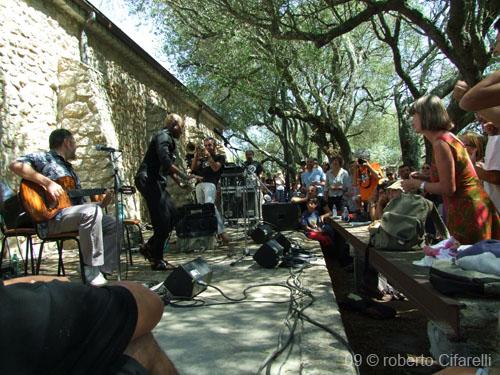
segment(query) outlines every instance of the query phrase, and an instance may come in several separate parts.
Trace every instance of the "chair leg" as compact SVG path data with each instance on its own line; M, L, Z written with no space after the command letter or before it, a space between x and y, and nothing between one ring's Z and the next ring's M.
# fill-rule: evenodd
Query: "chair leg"
M130 232L128 226L129 225L125 225L126 238L127 242L127 253L131 267L133 264L131 247Z
M57 247L59 256L58 265L58 276L61 276L61 272L62 272L62 276L65 276L65 272L62 254L63 254L63 248L64 240L59 240L61 241L57 241Z
M29 256L30 244L30 240L31 236L26 236L26 246L24 264L24 276L27 276L28 268Z
M35 274L38 275L40 270L42 256L43 254L43 247L44 249L45 240L42 240L42 241L40 245L39 254L37 259L36 270Z
M35 274L35 270L34 259L35 259L34 254L33 240L31 236L29 236L30 249L31 259L31 270L32 274Z

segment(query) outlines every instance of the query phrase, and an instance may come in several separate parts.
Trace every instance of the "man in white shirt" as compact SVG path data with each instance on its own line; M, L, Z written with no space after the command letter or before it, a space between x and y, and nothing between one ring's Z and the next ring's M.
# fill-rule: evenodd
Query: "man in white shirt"
M488 139L485 154L484 163L478 161L475 166L478 176L484 183L484 188L493 202L498 212L500 212L500 135L500 126L487 121L483 117L477 116L478 120L483 124L483 129L488 135Z

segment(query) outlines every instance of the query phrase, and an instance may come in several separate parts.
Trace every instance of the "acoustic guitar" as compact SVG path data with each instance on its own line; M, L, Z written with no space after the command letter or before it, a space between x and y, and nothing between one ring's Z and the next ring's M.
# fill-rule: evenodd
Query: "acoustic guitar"
M62 209L72 206L71 198L99 195L104 193L107 190L103 188L91 189L75 189L75 182L73 178L69 176L64 176L54 181L62 186L65 191L56 202L48 196L45 189L39 184L23 179L20 186L19 193L24 208L31 218L36 222L43 222L51 219Z

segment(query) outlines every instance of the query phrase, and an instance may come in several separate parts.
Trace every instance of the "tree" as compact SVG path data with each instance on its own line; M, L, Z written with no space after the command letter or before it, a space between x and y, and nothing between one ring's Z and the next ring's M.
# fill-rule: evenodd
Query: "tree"
M170 45L175 47L175 52L179 58L179 65L190 78L188 85L204 98L229 121L237 136L251 143L245 129L250 125L265 127L280 140L282 145L292 145L291 150L301 151L302 155L290 159L299 160L312 150L305 146L311 139L322 154L339 151L346 159L351 159L351 148L349 138L364 131L356 126L363 122L373 105L385 112L389 95L379 93L385 91L390 80L382 79L376 80L372 71L364 61L366 55L379 56L380 62L374 69L386 68L388 61L377 40L361 29L356 36L346 35L320 50L310 43L284 41L273 39L268 31L240 22L229 13L221 12L221 3L196 1L187 5L177 1L164 1L168 6L170 25L175 25L169 32ZM286 118L291 129L284 140L281 125L268 119ZM280 97L281 85L286 85L284 97ZM270 118L262 110L263 104L269 110ZM304 127L305 123L309 124L311 132ZM265 155L271 159L273 155Z

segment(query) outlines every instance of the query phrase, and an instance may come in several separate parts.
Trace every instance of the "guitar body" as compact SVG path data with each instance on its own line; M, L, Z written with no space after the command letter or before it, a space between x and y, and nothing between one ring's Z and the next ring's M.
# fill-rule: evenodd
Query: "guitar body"
M41 222L49 220L55 216L61 209L72 206L72 203L67 191L75 188L75 183L73 177L65 176L54 181L62 186L66 192L61 196L58 201L54 201L49 198L44 188L39 184L23 179L20 186L19 193L21 200L26 211L35 222Z

